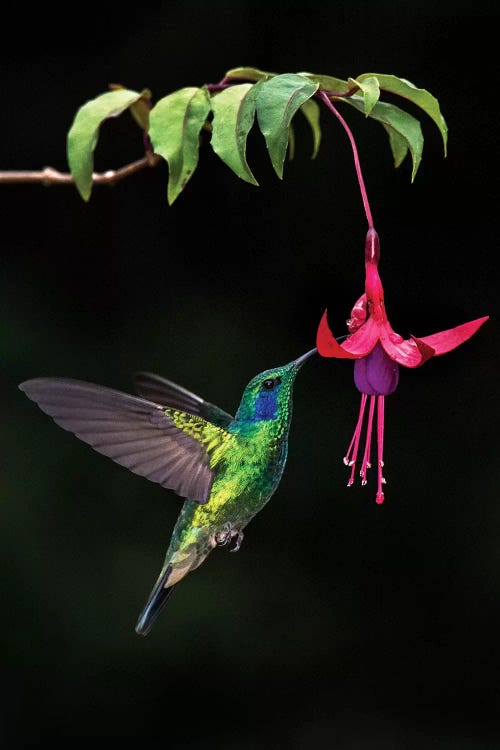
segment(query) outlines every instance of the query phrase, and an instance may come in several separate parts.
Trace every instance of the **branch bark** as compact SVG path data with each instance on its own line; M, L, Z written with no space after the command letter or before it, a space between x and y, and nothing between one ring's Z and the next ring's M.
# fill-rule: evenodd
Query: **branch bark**
M0 184L39 183L45 186L74 183L73 176L69 173L64 173L47 166L42 170L38 171L26 170L0 171ZM115 170L109 170L103 173L93 173L93 184L113 184L141 170L146 167L156 167L160 160L160 157L151 153L147 153L144 157L120 168Z

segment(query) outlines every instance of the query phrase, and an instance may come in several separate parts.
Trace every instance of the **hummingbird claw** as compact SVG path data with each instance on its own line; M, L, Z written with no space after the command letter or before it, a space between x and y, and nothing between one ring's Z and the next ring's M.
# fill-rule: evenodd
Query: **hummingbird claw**
M216 532L215 537L215 541L218 546L224 546L230 543L232 536L232 528L231 523L227 522L220 531Z
M244 538L244 534L242 530L240 530L237 535L236 543L234 547L229 551L233 552L237 552L240 548Z
M217 546L224 546L228 545L233 537L233 528L230 522L227 522L215 535L215 542ZM229 551L235 552L239 550L244 538L244 534L242 530L234 531L236 538L236 542L234 547Z

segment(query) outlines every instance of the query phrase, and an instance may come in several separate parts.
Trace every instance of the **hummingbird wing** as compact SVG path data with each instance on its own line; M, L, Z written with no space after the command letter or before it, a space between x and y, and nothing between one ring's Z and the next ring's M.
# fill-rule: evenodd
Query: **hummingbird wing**
M160 404L171 406L201 417L221 427L227 427L235 418L217 406L210 403L179 385L158 375L147 372L137 372L133 379L135 389L140 396Z
M210 462L212 452L225 441L234 439L229 433L199 416L193 415L106 387L76 380L61 378L38 378L21 383L19 388L59 425L74 434L98 452L111 458L120 465L185 497L203 504L208 501L213 478Z

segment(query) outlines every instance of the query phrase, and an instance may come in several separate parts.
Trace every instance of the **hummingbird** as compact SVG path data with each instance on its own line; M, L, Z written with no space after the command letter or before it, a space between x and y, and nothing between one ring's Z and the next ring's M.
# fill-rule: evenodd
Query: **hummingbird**
M71 432L94 449L135 473L173 491L185 499L174 527L161 571L136 624L136 634L147 636L178 582L201 565L215 547L234 543L232 551L240 550L246 525L267 503L279 485L287 460L288 438L292 415L292 395L295 378L303 363L316 352L316 347L286 365L266 370L252 378L245 388L235 417L186 389L158 375L146 372L138 372L134 378L135 396L104 386L68 378L44 377L27 380L18 387L61 427Z

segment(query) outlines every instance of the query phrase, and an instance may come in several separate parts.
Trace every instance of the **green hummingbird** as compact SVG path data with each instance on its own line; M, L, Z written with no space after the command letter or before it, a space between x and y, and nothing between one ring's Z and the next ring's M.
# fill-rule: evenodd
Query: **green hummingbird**
M136 625L136 632L142 636L147 634L172 593L174 586L190 572L199 567L215 547L234 543L233 551L240 549L246 525L264 507L279 485L287 459L288 437L292 414L292 391L296 375L304 362L316 352L316 347L288 364L263 371L246 385L235 417L174 383L152 373L138 373L133 380L138 397L103 386L66 378L37 378L20 383L19 388L59 425L74 434L93 448L134 472L175 492L185 500L172 534L162 569Z

